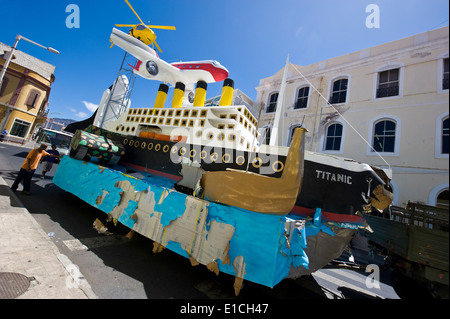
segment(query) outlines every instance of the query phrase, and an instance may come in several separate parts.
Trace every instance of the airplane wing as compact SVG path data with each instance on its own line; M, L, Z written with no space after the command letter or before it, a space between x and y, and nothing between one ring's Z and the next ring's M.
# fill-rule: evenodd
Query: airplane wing
M115 28L113 28L110 38L113 43L132 55L139 60L144 61L150 57L156 56L156 52L148 46L141 41Z
M133 56L147 66L148 61L156 63L158 70L158 74L153 75L148 72L138 72L139 75L149 79L156 80L169 83L173 85L177 82L177 79L181 77L181 71L177 68L160 59L154 50L139 40L115 28L113 28L110 38L113 43Z
M216 63L214 66L211 60L179 63L175 63L175 65L189 65L189 69L182 69L166 62L158 57L156 51L151 48L139 40L115 28L113 28L110 38L113 43L125 51L132 55L142 63L133 71L146 79L161 81L175 86L176 82L183 82L186 86L197 83L199 80L209 83L217 82L217 78L214 78L213 73L220 73L219 77L225 79L228 75L228 70ZM199 67L202 65L207 65L206 68Z

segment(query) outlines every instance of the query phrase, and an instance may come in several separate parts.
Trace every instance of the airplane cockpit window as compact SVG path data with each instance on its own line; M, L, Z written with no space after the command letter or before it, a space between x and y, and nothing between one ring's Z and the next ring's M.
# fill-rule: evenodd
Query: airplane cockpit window
M146 26L142 25L138 25L137 27L136 25L136 30L142 30L146 29Z

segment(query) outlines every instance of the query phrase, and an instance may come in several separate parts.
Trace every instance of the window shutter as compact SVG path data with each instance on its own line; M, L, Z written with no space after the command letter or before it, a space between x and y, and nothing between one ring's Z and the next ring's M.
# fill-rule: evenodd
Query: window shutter
M27 100L25 104L29 107L31 108L35 108L39 99L40 95L39 91L32 89L29 94Z

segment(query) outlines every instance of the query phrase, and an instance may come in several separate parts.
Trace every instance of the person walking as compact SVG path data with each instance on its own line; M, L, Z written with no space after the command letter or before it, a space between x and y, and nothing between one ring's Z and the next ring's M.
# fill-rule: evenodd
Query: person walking
M57 162L57 158L55 157L50 156L46 156L44 161L44 165L41 176L41 180L45 178L45 174L50 171L54 163ZM52 149L48 151L47 152L47 153L58 156L60 155L56 148L57 148L55 144L52 144Z
M3 141L6 136L7 136L8 132L5 128L1 133L0 136L0 141Z
M31 180L34 174L34 173L38 166L40 161L43 156L59 157L59 156L46 152L47 145L41 144L38 148L31 150L28 154L11 188L14 192L18 189L19 184L23 179L23 191L22 193L26 195L30 195L31 184Z

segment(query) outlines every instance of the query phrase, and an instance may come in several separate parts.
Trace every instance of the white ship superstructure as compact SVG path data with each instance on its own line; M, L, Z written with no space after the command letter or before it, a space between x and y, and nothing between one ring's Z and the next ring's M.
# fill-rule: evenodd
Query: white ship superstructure
M140 137L148 137L152 134L169 135L172 141L182 141L189 144L206 145L215 147L228 148L244 151L256 151L259 147L257 140L258 135L257 128L257 120L245 106L241 106L213 107L169 108L130 108L115 121L109 123L106 129L110 131L128 135L134 135Z

